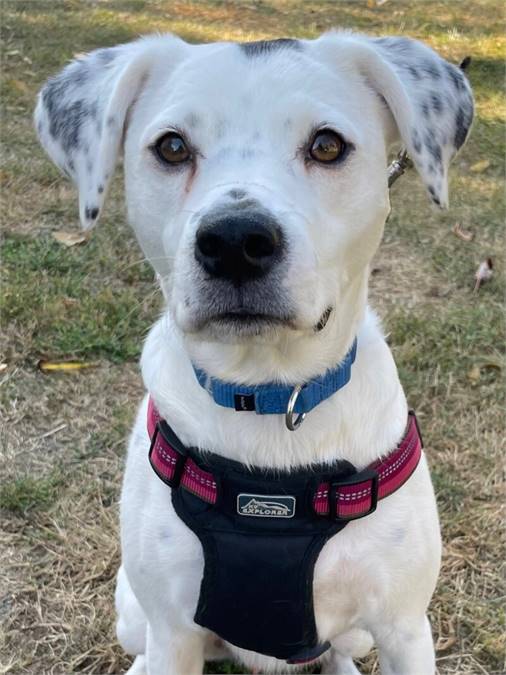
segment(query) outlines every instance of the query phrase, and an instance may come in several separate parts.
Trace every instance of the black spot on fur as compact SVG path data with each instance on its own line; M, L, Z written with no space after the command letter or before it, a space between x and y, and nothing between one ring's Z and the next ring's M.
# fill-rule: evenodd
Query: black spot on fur
M416 153L418 154L422 151L422 147L418 131L417 129L413 129L412 135L413 139L413 146Z
M50 81L44 90L42 97L48 113L49 121L49 130L52 137L59 140L63 150L67 153L79 146L79 140L81 125L88 116L88 109L84 101L78 100L71 103L65 104L63 95L66 88L64 84L57 81Z
M428 103L424 101L421 105L421 109L423 114L425 118L428 118L430 114L430 111Z
M454 86L457 91L461 91L465 89L464 77L459 69L448 63L445 63L445 68L448 75L452 81Z
M440 201L433 186L429 184L428 189L433 201L438 205L440 205Z
M408 66L408 70L411 75L414 79L418 80L422 77L416 68L417 67L410 65L412 66Z
M98 104L96 101L92 103L89 108L89 113L92 119L96 119L98 114Z
M104 186L103 185L99 185L97 190L99 194L102 194L104 190Z
M118 51L114 48L105 48L103 49L99 49L94 52L95 57L99 60L105 65L111 62L116 58L116 53Z
M99 211L98 207L86 207L85 210L85 217L88 219L94 220L97 218Z
M89 76L89 71L88 66L85 62L81 61L77 62L71 66L68 72L67 78L69 82L73 85L82 85L88 80Z
M42 92L42 100L47 112L49 123L49 131L52 137L60 142L64 152L68 153L79 146L80 132L83 123L90 115L90 107L85 101L80 99L69 100L69 90L75 93L76 86L80 86L89 76L89 71L86 63L79 61L70 65L59 75L49 79Z
M228 196L229 196L233 199L239 200L244 198L246 196L246 192L243 190L238 189L234 189L229 191Z
M465 110L461 107L457 112L455 123L455 131L454 144L457 150L462 146L466 139L467 134L470 124L471 120L469 115L467 115Z
M435 140L433 133L429 131L425 134L424 141L427 148L430 154L434 160L439 164L442 160L442 153L440 144Z
M441 78L441 73L436 63L435 63L428 59L426 59L419 66L422 71L433 79L437 80Z
M439 95L435 93L432 93L430 99L431 97L431 102L434 112L438 113L438 114L442 113L443 109L443 104L441 99Z
M281 39L269 40L265 40L249 42L239 43L239 46L242 52L248 57L255 57L262 56L286 49L293 49L297 51L302 51L302 45L298 40L286 38L279 38Z
M383 37L381 38L375 38L374 41L379 44L397 52L404 52L411 51L413 47L413 42L409 38L399 37Z

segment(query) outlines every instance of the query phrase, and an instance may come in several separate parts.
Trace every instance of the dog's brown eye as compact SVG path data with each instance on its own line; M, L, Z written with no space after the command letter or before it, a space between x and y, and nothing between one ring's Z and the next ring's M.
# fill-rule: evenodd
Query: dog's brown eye
M331 130L320 130L314 137L310 147L309 153L312 159L322 163L331 163L336 161L343 155L346 148L346 144L338 134Z
M170 164L179 164L191 159L191 153L182 137L178 133L172 132L167 134L158 140L155 146L156 153L161 160Z

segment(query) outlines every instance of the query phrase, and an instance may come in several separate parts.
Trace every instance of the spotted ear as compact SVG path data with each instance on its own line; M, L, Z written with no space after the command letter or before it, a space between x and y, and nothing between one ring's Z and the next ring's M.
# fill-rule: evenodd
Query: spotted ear
M432 50L418 41L402 37L371 38L350 33L329 33L316 42L322 42L326 51L333 47L354 63L368 83L385 102L391 113L395 122L396 131L394 140L401 141L406 148L434 203L441 207L448 207L448 168L451 161L468 136L474 113L474 103L469 83L461 70L440 57Z
M96 223L100 214L107 188L114 171L122 143L129 111L146 83L157 59L164 63L173 63L187 44L169 35L144 38L131 43L94 51L73 61L58 75L49 79L40 92L35 112L35 123L40 141L50 157L61 170L76 183L79 193L79 211L82 226L87 229Z

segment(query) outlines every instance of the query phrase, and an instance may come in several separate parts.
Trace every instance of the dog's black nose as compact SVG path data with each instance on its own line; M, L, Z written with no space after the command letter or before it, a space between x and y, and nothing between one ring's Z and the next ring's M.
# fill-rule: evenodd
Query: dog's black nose
M280 228L273 219L262 213L240 213L214 217L211 222L203 223L197 232L195 247L195 256L197 260L208 273L215 277L226 279L238 284L261 277L271 269L281 255L283 243Z

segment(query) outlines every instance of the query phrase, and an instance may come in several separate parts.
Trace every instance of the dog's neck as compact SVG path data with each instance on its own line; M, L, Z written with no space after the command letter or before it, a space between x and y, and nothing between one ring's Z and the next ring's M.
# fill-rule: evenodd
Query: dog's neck
M142 372L146 387L162 416L167 419L185 444L213 452L250 465L285 468L345 458L360 469L395 447L405 428L407 416L407 406L392 357L374 315L358 302L347 315L337 311L322 333L294 337L281 353L277 345L259 344L250 347L223 345L215 351L209 342L198 348L200 365L208 366L211 375L225 379L234 374L234 381L248 383L283 379L287 382L304 381L336 365L347 351L356 334L358 341L357 357L352 369L351 380L345 387L311 411L299 429L293 432L286 428L283 415L258 415L253 412L240 412L217 405L196 380L192 364L195 354L168 315L159 320L148 336L142 358Z
M367 287L362 279L357 279L357 283L350 285L339 302L339 307L334 305L324 328L320 332L314 326L303 330L283 329L263 337L254 338L246 343L228 343L204 340L189 335L184 338L185 348L192 362L211 376L224 381L251 385L269 382L277 382L293 384L302 384L339 364L351 347L364 316L367 297Z

